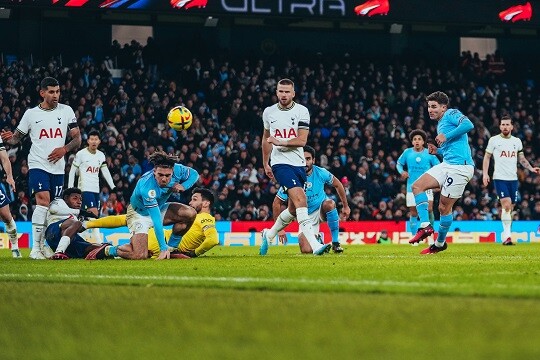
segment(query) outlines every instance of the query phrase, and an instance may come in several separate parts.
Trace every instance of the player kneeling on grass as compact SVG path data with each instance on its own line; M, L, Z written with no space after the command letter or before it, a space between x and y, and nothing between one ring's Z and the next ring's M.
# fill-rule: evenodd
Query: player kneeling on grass
M82 222L77 219L79 216L92 217L93 214L80 210L82 202L82 190L75 188L68 188L63 193L63 197L53 200L50 204L47 216L47 225L45 233L45 238L48 244L55 252L51 259L54 260L66 260L72 258L84 258L96 253L110 244L93 244L88 242L78 235L79 231L84 230Z
M171 258L192 258L202 255L215 246L219 244L218 235L215 225L215 219L211 214L211 209L213 208L214 196L210 190L203 188L195 188L192 192L191 200L189 205L196 210L197 214L195 220L187 232L181 237L171 236L171 234L178 233L185 228L185 224L179 223L174 224L172 229L164 231L167 243L171 252ZM86 223L86 228L113 228L127 225L126 215L118 215L116 216L109 216L94 220L91 220ZM148 232L148 249L149 257L156 258L160 252L159 244L153 228Z
M342 212L343 219L347 219L350 214L347 198L343 184L332 174L327 170L314 164L315 158L315 150L310 146L304 146L304 156L306 164L306 171L307 179L305 184L307 201L308 213L313 227L313 231L319 241L319 226L322 221L326 221L329 227L332 238L332 248L335 253L342 253L344 249L340 246L339 239L339 217L336 202L328 197L325 192L325 185L332 186L336 189L338 195L343 205ZM287 193L281 187L274 200L272 207L275 220L281 212L281 207L287 203L288 197ZM307 254L313 252L312 248L304 234L301 231L298 238L301 252ZM278 233L279 241L284 244L287 242L285 231L281 229ZM293 210L291 213L294 217L296 215Z

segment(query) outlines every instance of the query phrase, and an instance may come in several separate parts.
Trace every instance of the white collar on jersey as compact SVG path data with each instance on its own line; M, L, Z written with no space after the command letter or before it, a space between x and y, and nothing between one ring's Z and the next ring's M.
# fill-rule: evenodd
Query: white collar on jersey
M282 107L278 101L277 105L278 109L283 111L287 111L291 109L295 106L295 103L296 102L292 101L289 107Z
M46 109L42 107L41 103L39 103L38 106L40 110L47 111L52 111L56 109L58 107L55 107L51 109Z

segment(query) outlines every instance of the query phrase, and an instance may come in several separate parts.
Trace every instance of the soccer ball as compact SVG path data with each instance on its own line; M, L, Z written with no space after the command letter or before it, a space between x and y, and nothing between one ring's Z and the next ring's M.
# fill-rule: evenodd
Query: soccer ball
M182 106L173 107L169 112L167 116L168 123L171 128L179 131L188 129L191 125L193 120L192 113L186 107Z

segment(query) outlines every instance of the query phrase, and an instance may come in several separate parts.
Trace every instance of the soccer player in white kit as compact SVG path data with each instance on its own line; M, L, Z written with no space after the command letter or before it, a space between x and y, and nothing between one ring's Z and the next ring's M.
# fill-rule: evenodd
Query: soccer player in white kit
M282 79L278 82L276 92L278 103L266 108L263 113L264 130L262 139L263 161L265 172L268 177L277 181L290 199L288 207L279 216L271 229L264 229L262 233L262 241L259 254L266 255L269 243L275 238L279 231L293 221L295 212L301 230L312 248L314 255L322 255L332 244L320 244L315 237L312 222L308 214L307 201L304 186L307 178L305 169L306 165L303 148L306 144L309 132L310 115L306 107L292 101L295 95L293 82L289 79Z
M540 167L532 167L523 154L523 145L521 139L512 136L513 124L513 120L510 116L506 115L501 118L499 126L501 133L490 138L486 150L483 161L483 185L487 187L491 179L488 173L490 161L493 156L494 162L493 182L502 206L501 213L501 219L503 227L502 240L503 245L513 245L511 237L511 233L512 213L514 205L518 199L518 188L517 165L518 160L523 167L536 174L540 174Z
M14 133L3 131L1 135L6 143L13 145L19 143L28 133L32 143L28 159L30 192L36 196L36 206L32 216L32 250L29 258L36 259L44 259L53 255L49 247L44 247L43 232L49 205L52 199L61 196L64 182L65 166L64 156L69 152L78 149L81 144L81 137L74 112L71 107L59 103L60 89L58 81L51 77L45 77L40 84L40 96L44 99L38 106L28 109L24 114ZM66 145L68 133L71 139Z
M87 142L89 146L77 152L72 164L68 179L68 188L74 187L75 180L75 176L78 175L78 183L77 188L82 189L82 209L90 212L98 217L98 213L100 205L99 191L100 193L99 179L100 171L111 189L116 188L106 162L105 154L98 149L100 142L99 132L94 130L89 132ZM94 237L97 242L101 242L98 228L93 228L93 233Z

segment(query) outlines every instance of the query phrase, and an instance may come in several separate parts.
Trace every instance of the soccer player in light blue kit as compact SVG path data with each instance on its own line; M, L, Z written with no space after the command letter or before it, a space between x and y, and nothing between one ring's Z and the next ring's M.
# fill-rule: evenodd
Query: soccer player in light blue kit
M446 236L453 220L452 210L455 203L462 195L467 184L474 175L474 166L467 134L474 126L470 120L458 110L448 108L449 98L444 92L438 91L426 96L429 118L438 122L436 142L439 147L433 144L428 144L429 154L440 154L443 158L443 162L433 167L413 183L412 190L415 197L416 206L420 220L420 227L416 234L408 243L418 243L435 232L429 221L427 190L441 188L441 194L439 203L440 223L437 241L432 245L422 251L421 254L434 254L447 249Z
M345 190L342 183L332 174L327 170L318 166L314 165L315 149L310 146L304 146L304 156L306 163L306 170L307 180L305 184L308 210L308 214L312 221L314 234L319 234L319 225L321 221L326 221L330 229L332 240L332 250L336 253L342 253L343 249L340 245L338 237L339 235L339 216L335 201L327 197L325 191L325 184L332 186L335 188L343 205L342 211L342 215L345 220L349 217L350 211ZM288 196L284 190L280 188L273 202L273 209L274 219L276 219L281 211L281 206L287 204ZM299 237L300 249L302 253L312 253L312 249L304 235L300 232ZM286 243L286 237L285 233L282 229L278 234L279 242Z
M412 234L416 234L418 227L418 214L416 208L416 204L412 190L412 184L422 175L428 170L434 166L440 163L439 159L434 155L430 154L427 148L423 148L427 141L427 135L423 130L417 129L410 133L409 138L413 146L405 150L397 160L397 170L401 175L402 179L407 179L407 185L406 204L410 212L410 226ZM432 225L434 220L433 207L433 190L430 189L426 191L428 198L428 204L429 220Z
M193 186L199 177L198 172L192 168L176 163L176 158L168 155L163 152L154 152L148 160L154 165L154 169L145 173L138 181L131 197L126 216L127 225L132 236L129 244L118 246L110 246L104 249L106 256L118 256L128 259L148 259L148 232L153 226L161 249L157 260L166 259L170 257L169 247L177 247L181 240L181 236L189 229L196 217L196 211L192 207L179 203L167 201L171 194L182 192ZM165 240L163 225L173 225L173 232L169 240L169 246Z

